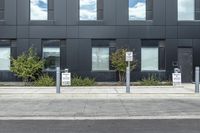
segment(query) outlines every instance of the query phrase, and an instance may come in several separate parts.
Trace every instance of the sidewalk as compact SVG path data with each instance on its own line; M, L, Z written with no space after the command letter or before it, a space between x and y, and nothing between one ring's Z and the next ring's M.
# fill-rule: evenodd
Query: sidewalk
M194 94L195 90L195 88L194 84L184 84L181 86L175 86L177 87L169 86L131 86L131 94ZM66 94L125 94L126 92L126 87L124 86L95 86L91 87L61 87L61 93ZM0 94L54 94L56 91L56 87L0 87Z
M55 87L45 88L37 87L39 88L31 87L0 87L0 120L18 119L50 119L54 120L61 119L73 120L98 119L185 119L189 118L196 119L200 119L200 95L194 93L194 85L184 85L180 87L172 87L166 86L160 87L146 87L132 86L130 95L125 93L125 87L113 86L89 87L67 87L61 89L62 94L55 94Z

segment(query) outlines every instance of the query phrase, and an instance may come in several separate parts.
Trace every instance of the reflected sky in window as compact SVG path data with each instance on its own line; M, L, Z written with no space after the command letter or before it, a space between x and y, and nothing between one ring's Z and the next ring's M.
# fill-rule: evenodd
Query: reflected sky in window
M80 20L97 20L97 0L80 0Z
M146 20L146 0L129 0L129 20Z
M31 20L47 20L48 18L48 3L47 1L49 0L30 0L31 8Z
M194 0L178 0L178 20L194 20L194 15L195 5Z

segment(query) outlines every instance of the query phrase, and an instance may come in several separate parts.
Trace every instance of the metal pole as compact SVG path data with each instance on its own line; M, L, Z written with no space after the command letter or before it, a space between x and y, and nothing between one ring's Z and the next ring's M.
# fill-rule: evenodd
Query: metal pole
M200 72L199 71L199 67L195 67L195 93L199 93L199 76Z
M128 61L128 66L126 70L126 93L130 93L130 61Z
M60 67L56 67L56 93L58 93L59 95L60 91Z

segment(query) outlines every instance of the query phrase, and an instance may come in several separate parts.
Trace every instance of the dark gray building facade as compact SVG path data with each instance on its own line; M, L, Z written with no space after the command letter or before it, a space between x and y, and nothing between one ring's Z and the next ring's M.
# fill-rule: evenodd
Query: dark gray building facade
M93 77L98 81L114 81L118 80L117 72L111 66L109 58L112 53L120 48L126 48L131 51L134 50L134 58L138 60L137 68L131 74L131 80L136 81L151 74L155 74L159 78L163 80L170 80L173 71L176 66L180 67L182 72L183 82L192 82L194 78L194 70L195 66L200 66L200 0L194 0L194 6L192 10L193 17L189 16L184 20L180 19L188 14L179 15L179 4L178 0L139 0L138 6L133 4L136 0L132 3L128 0L94 0L96 3L96 16L90 20L79 18L83 12L81 12L80 0L48 0L48 4L46 18L48 20L35 20L31 18L31 0L0 0L0 54L0 69L0 81L14 81L19 80L15 75L11 73L7 67L3 65L6 59L2 59L5 53L9 54L13 57L16 57L29 49L30 47L34 47L38 55L43 58L50 57L50 52L54 53L56 60L53 64L52 69L49 65L45 71L53 73L55 65L60 65L61 69L68 68L71 73L82 76ZM141 6L141 10L145 8L145 13L141 14L142 18L137 18L137 14L131 18L130 14L137 12L137 9L131 9L130 3L137 7ZM142 6L143 1L145 1L147 6Z

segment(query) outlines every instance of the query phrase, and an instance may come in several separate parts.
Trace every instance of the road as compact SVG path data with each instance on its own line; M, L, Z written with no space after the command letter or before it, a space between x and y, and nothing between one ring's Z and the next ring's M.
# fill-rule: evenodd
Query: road
M199 133L200 129L200 120L186 120L182 119L184 120L93 120L69 121L65 120L59 121L54 120L42 121L34 121L28 120L22 121L16 120L18 121L0 121L0 133Z

